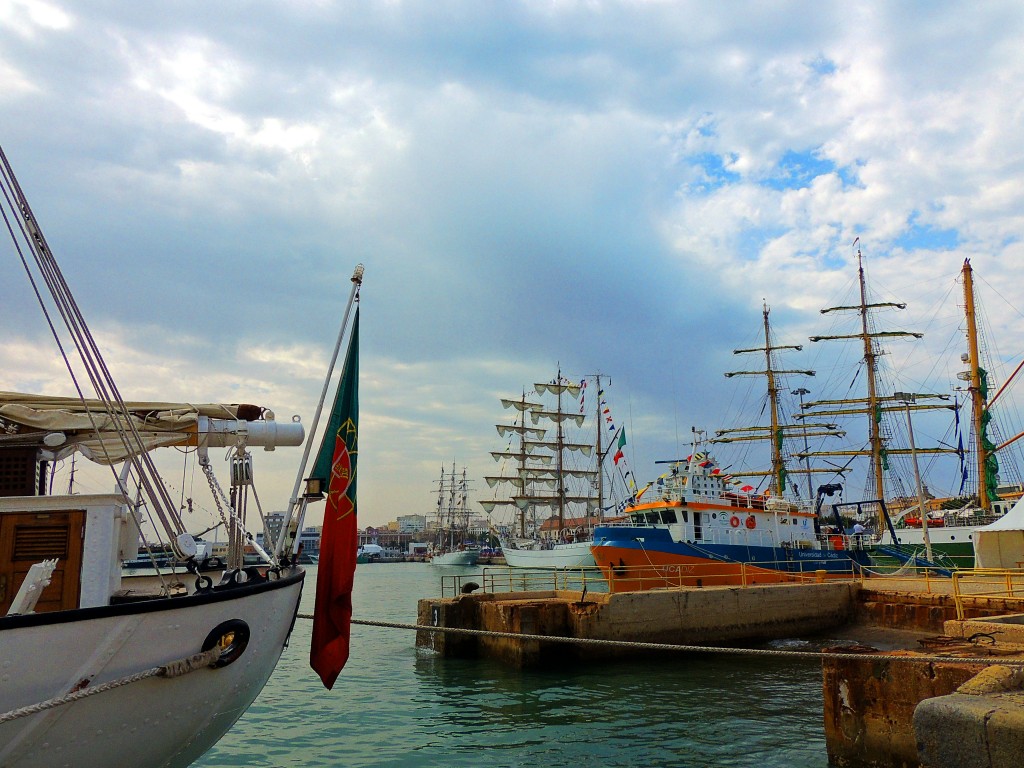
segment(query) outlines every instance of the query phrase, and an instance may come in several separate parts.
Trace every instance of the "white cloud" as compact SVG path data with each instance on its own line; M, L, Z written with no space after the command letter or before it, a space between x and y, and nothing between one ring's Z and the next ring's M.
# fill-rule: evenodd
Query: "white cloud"
M0 0L0 26L12 31L23 39L32 40L42 31L61 31L70 29L73 24L73 16L65 12L58 4L37 0Z
M96 319L130 388L148 396L263 399L279 413L311 413L352 263L365 262L363 395L368 523L424 504L439 461L455 459L482 475L493 447L493 403L562 362L583 372L599 369L630 385L639 476L684 442L691 424L714 429L734 397L720 379L734 341L758 330L762 299L771 305L778 335L795 341L824 329L820 309L854 288L853 239L860 236L874 290L910 302L903 324L924 319L968 255L992 286L1012 285L1021 255L1021 148L1024 60L1017 54L1024 16L1014 3L988 4L966 16L957 8L796 2L736 11L712 2L668 3L559 2L495 10L474 5L304 3L199 15L169 5L142 16L122 7L0 2L0 71L8 120L20 129L7 140L16 169L30 168L29 188L74 260L125 285L121 300L98 307ZM908 380L949 377L947 342L956 329L956 298L923 344L893 352ZM60 368L32 356L32 344L12 332L5 341L2 386L60 387ZM1007 358L1024 347L1021 319L1004 309L991 331ZM826 352L808 349L807 356L831 366ZM788 162L808 164L801 182Z

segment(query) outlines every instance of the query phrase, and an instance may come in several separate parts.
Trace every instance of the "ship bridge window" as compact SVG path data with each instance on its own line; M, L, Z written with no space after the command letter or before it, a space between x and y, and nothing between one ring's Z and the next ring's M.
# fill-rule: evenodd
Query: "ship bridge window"
M688 514L687 510L683 509L685 510L681 510L682 521L685 523L688 522Z
M661 522L660 515L658 511L646 512L645 519L648 524L656 524Z
M675 510L670 509L666 509L661 511L661 522L667 524L673 524L677 522Z

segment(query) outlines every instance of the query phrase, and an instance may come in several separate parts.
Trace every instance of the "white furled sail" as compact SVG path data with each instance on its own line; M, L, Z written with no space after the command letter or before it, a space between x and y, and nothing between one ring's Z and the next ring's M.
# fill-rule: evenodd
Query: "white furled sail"
M543 555L543 551L573 546L572 557L561 556L553 567L576 567L593 563L586 541L594 521L601 516L600 441L603 419L589 427L583 404L584 381L570 382L559 373L552 382L535 384L533 393L525 392L519 400L501 399L502 407L516 411L514 423L496 425L499 435L511 438L507 450L491 452L491 456L502 466L501 475L486 477L487 484L495 490L495 498L478 502L487 513L513 508L517 511L514 520L495 519L507 563L513 567L521 565L515 553L529 550L539 557L530 557L530 567L549 567L556 562ZM595 376L596 392L600 392L600 378ZM599 407L600 395L595 398L595 412ZM500 498L503 487L508 496Z

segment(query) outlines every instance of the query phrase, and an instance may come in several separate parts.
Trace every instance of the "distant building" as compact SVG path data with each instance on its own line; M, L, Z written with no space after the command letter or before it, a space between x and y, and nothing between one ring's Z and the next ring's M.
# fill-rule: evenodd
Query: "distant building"
M427 521L424 515L415 514L398 516L395 522L397 523L397 531L400 533L410 533L421 532L425 530Z
M263 543L267 541L271 547L277 540L283 527L285 514L281 512L275 512L268 515L265 520L265 530L256 534L256 540L258 544L266 549L268 545ZM303 552L308 555L317 555L319 551L322 526L308 526L301 531L300 542ZM294 529L295 520L291 525Z
M256 538L258 542L262 543L264 541L276 542L282 529L284 522L285 513L281 512L274 512L266 516L264 531L262 534L258 533Z

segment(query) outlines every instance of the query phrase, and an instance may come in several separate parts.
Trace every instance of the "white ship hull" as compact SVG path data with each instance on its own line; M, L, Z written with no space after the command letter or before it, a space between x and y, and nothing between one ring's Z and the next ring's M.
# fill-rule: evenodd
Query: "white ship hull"
M508 567L563 569L595 566L595 561L590 549L591 541L556 544L552 549L525 549L513 548L502 541L502 553Z
M432 555L430 562L435 565L454 566L472 566L476 565L479 557L479 552L474 550L469 550L465 551L455 551L437 554Z
M70 765L79 768L187 767L211 747L246 710L267 682L282 652L297 609L304 573L300 570L278 580L185 597L0 618L0 657L4 672L0 686L0 709L6 712L137 673L202 651L205 640L222 635L224 621L243 621L249 630L248 643L235 661L217 668L204 668L175 678L151 677L0 725L0 765L10 768L44 768Z

